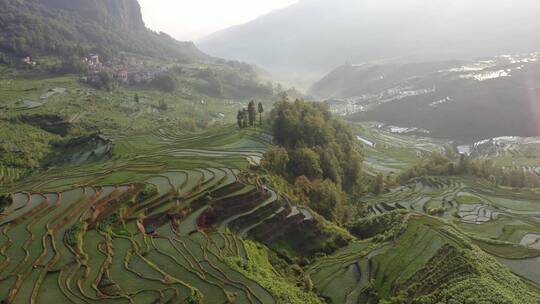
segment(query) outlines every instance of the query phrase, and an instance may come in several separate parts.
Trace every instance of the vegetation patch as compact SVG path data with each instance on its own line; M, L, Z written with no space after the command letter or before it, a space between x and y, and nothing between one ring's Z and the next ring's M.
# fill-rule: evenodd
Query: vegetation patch
M244 244L248 258L246 261L237 257L232 257L225 259L230 266L244 274L248 277L258 282L273 293L276 303L290 304L301 304L305 303L314 304L324 303L317 296L301 287L297 286L295 282L290 282L278 275L276 271L269 261L267 249L257 243L250 241L245 241Z
M536 293L531 291L524 283L510 273L508 269L496 262L496 260L479 250L470 250L458 248L447 244L439 249L437 253L429 260L427 264L405 283L399 287L397 298L390 300L389 303L484 303L535 303L540 300L540 296Z
M396 238L407 229L407 218L408 211L402 210L397 210L379 215L369 216L351 224L347 227L351 232L354 235L360 239L364 239L373 238L373 241L378 242L382 242L389 241Z
M12 197L10 194L0 193L0 213L1 213L8 207L12 204Z

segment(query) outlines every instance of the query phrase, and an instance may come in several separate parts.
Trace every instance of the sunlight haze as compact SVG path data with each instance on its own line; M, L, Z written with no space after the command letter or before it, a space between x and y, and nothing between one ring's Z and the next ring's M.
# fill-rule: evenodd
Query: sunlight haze
M144 20L147 26L153 30L166 32L179 40L197 40L216 31L235 25L241 24L249 21L259 16L270 12L275 9L282 8L297 2L297 0L232 0L228 1L216 0L202 0L198 1L186 0L140 0Z

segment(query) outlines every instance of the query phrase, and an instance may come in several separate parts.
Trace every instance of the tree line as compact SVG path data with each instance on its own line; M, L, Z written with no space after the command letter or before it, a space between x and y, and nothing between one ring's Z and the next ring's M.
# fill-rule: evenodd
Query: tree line
M253 127L255 126L257 118L257 113L259 117L259 126L263 126L262 116L264 112L264 108L261 102L259 102L257 108L253 100L249 102L247 109L245 108L238 111L237 118L237 123L240 129L247 128L248 126Z
M482 160L478 159L472 159L465 155L460 155L459 160L453 160L446 156L439 153L433 153L426 159L416 165L399 176L399 181L404 184L412 178L430 175L435 176L472 176L485 179L497 185L518 188L536 188L540 187L540 178L535 172L528 172L522 168L507 168L495 165L492 160L486 159Z

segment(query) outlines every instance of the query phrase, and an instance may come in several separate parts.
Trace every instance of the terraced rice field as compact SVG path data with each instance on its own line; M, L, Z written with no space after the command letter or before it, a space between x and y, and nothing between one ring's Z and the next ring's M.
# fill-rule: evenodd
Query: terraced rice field
M540 193L532 190L517 191L498 188L472 179L428 177L415 180L406 186L393 189L387 194L366 198L371 213L378 214L397 209L406 209L447 219L477 240L478 245L488 252L503 259L511 259L514 263L505 263L515 269L516 273L533 280L536 284L540 285L538 276L527 275L516 261L523 261L540 256L538 241L540 233ZM540 273L540 264L531 263L527 271ZM503 242L504 246L495 246L492 241Z
M376 123L362 123L357 125L356 134L365 156L364 164L366 172L374 174L381 172L386 174L393 173L398 173L406 170L413 166L420 159L435 152L443 153L452 144L448 141L438 140L430 138L418 136L396 134L386 131L381 128L377 128Z
M371 259L378 254L386 249L380 246L377 250L377 246L366 242L359 242L350 245L333 255L319 261L309 269L309 274L318 290L326 297L331 299L332 303L344 303L349 304L366 302L363 298L362 293L368 286L370 282L374 277L372 271L372 264Z
M0 216L0 299L12 303L132 303L274 303L274 295L257 282L234 270L228 263L229 256L249 259L240 236L247 236L252 230L268 225L276 217L299 221L310 221L309 213L300 213L276 192L263 186L257 177L241 173L242 169L259 162L270 139L255 132L235 132L226 129L200 134L193 134L159 130L150 135L113 138L116 145L114 158L107 162L85 166L51 169L18 184L11 185L13 202ZM154 184L158 190L150 198L138 199L146 184Z
M376 303L372 294L375 289L378 297L387 298L396 295L397 291L411 289L421 292L427 292L453 284L453 279L470 271L470 267L484 267L482 262L473 266L464 260L460 255L477 250L474 254L485 260L491 258L479 249L474 249L468 241L469 237L461 233L449 222L426 215L414 213L408 215L407 229L395 239L385 242L377 242L371 239L354 242L330 255L319 259L307 270L315 287L329 303L340 303L353 304ZM530 258L525 260L497 258L531 285L537 285L538 272L535 263L539 258ZM502 278L509 279L509 271L503 266L492 266L492 271L496 280ZM519 295L528 288L521 284ZM473 271L471 277L477 276L477 272ZM527 299L527 303L536 303Z
M472 151L473 156L490 160L499 165L510 168L514 168L521 167L528 171L540 173L537 169L540 168L540 138L505 137L504 137L483 141L474 145Z

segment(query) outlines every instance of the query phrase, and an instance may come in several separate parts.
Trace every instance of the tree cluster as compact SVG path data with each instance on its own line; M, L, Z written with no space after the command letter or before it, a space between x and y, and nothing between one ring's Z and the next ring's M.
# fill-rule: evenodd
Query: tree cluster
M257 108L253 100L249 102L248 107L238 111L237 118L237 123L240 128L254 127L256 123L257 117L257 112L259 116L259 126L262 126L262 114L264 113L264 109L263 104L259 102Z
M403 184L413 178L430 175L435 176L463 176L467 175L482 178L490 181L498 185L506 186L516 188L535 188L540 187L540 177L533 172L528 172L521 168L506 168L494 165L492 161L488 159L484 160L476 159L471 159L465 155L461 155L459 160L455 161L439 153L434 153L429 157L402 174L399 179Z
M297 197L326 218L340 224L347 222L351 214L349 196L358 194L362 191L361 178L361 172L363 157L361 153L356 150L352 133L345 123L333 118L326 104L297 100L293 103L285 99L276 104L270 114L271 130L276 146L266 153L263 162L263 166L272 173L285 177L294 186Z

